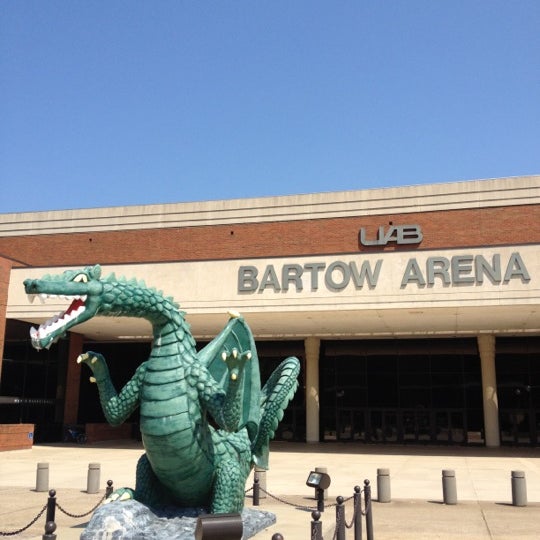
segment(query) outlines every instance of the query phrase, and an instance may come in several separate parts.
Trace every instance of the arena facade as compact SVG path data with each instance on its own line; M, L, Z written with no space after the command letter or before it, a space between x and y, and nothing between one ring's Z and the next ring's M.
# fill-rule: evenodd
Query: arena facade
M0 214L0 347L2 351L0 409L3 422L36 424L35 440L59 440L68 424L98 432L103 423L96 390L75 360L82 351L97 350L108 358L112 376L120 388L150 351L150 325L140 319L97 317L79 326L48 350L37 352L30 347L29 330L67 307L61 299L30 303L22 285L24 279L100 263L104 273L141 279L179 301L199 345L204 345L226 325L229 310L240 312L251 326L257 342L263 378L286 356L297 355L302 361L301 386L276 435L284 440L407 444L540 445L540 175L474 181L263 198L9 214ZM124 436L136 436L137 416L131 418L132 429Z

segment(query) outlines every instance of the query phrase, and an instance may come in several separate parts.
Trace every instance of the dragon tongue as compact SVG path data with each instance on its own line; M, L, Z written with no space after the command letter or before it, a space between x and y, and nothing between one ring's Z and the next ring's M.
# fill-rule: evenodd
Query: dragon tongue
M80 299L75 299L68 308L65 312L64 315L68 315L77 310L82 306L84 306L84 301Z

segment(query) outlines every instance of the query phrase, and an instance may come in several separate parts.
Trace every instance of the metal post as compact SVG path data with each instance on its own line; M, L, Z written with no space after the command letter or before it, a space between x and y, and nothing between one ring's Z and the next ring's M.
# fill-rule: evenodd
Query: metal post
M87 484L87 493L91 494L99 492L100 476L100 463L91 463L88 465Z
M38 463L36 473L36 492L45 492L49 490L49 463Z
M319 472L323 473L328 474L328 472L327 467L315 467L315 472ZM323 490L323 499L326 500L328 496L328 494L327 490ZM316 499L318 498L317 487L315 490L315 497Z
M371 490L370 481L366 479L364 482L364 498L365 502L366 524L366 534L367 540L373 540L373 522L372 507Z
M336 505L336 531L335 540L345 540L345 508L343 502L344 500L342 496L338 496L336 499L337 504Z
M280 533L276 533L272 536L271 540L284 540L284 538Z
M457 494L455 472L454 470L442 470L442 478L443 498L444 504L452 505L457 504Z
M105 497L106 499L110 497L114 490L113 486L113 482L112 480L108 480L107 482L107 486L105 492Z
M518 506L522 507L527 506L527 494L525 472L523 471L511 471L511 480L512 502L512 506Z
M322 524L319 520L321 515L319 511L313 511L311 515L312 517L311 525L311 529L310 540L323 540L322 531Z
M390 470L387 468L378 468L377 471L377 501L380 503L386 503L391 502L391 493L390 474Z
M56 499L56 491L52 489L49 492L49 497L47 501L46 519L45 528L45 532L42 536L42 540L56 540L57 536L54 533L56 529L55 517Z
M355 486L354 489L353 501L354 503L354 540L362 540L362 522L361 499L361 490L360 486Z
M254 479L253 492L253 506L259 506L260 502L260 492L259 479L256 475Z
M316 488L317 508L318 512L324 512L325 508L324 497L324 490L319 488Z

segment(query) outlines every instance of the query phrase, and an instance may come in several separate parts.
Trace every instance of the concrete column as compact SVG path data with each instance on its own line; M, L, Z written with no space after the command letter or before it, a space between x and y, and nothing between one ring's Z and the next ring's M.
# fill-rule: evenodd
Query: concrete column
M485 437L485 443L487 447L500 447L499 417L495 362L495 336L488 334L478 335L477 339L481 363L481 367L483 398L484 427Z
M319 361L320 339L313 337L308 337L305 341L306 373L306 442L319 442L319 414L320 410L319 397Z
M10 274L12 266L12 262L4 258L0 257L0 381L1 379L2 363L5 334L7 305L8 299L8 291L10 279Z

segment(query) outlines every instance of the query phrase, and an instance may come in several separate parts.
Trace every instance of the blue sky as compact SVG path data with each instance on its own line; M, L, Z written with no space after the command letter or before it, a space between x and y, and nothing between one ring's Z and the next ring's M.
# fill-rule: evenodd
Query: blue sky
M539 0L363 1L274 0L270 1L53 1L3 0L0 15L0 213L252 197L358 189L522 175L540 173L540 6Z

